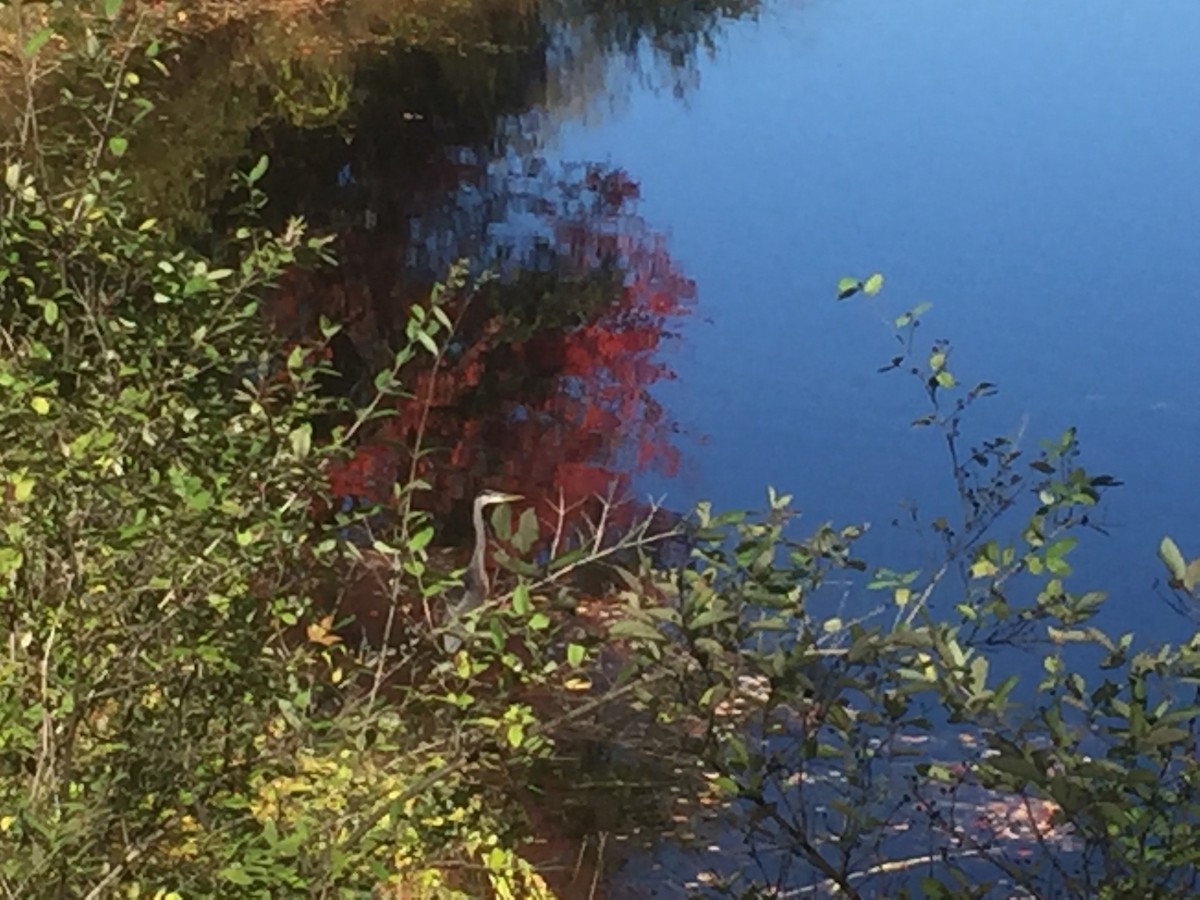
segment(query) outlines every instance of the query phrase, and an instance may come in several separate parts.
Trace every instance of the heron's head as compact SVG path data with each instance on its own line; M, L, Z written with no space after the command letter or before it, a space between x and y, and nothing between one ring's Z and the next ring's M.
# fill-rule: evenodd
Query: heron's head
M523 495L490 490L485 490L478 495L475 501L475 506L481 510L487 507L497 504L511 502L523 499Z

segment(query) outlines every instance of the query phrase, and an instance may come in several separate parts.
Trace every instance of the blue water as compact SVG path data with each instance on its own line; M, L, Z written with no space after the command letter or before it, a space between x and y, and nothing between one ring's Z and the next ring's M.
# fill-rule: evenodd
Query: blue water
M1158 640L1178 640L1184 625L1155 595L1157 541L1170 533L1190 556L1200 552L1200 165L1200 53L1200 2L1165 0L1147 4L1094 0L961 3L956 0L824 0L771 6L759 20L730 24L683 99L644 81L602 114L570 120L556 131L553 153L563 160L608 161L642 184L641 216L669 235L672 255L698 284L699 305L668 357L680 379L655 390L686 431L684 474L672 480L646 479L640 487L681 508L702 497L723 508L762 506L766 484L793 492L807 522L870 520L877 562L903 566L912 542L888 526L902 500L918 500L927 518L954 509L944 451L935 434L907 427L925 409L915 381L874 371L894 353L883 323L923 299L934 303L922 334L952 340L959 379L997 381L1002 392L972 419L976 437L1015 432L1027 420L1023 448L1077 424L1088 468L1114 474L1126 483L1105 506L1110 535L1086 538L1068 587L1111 591L1105 624ZM879 270L888 278L883 293L872 301L833 301L837 278Z

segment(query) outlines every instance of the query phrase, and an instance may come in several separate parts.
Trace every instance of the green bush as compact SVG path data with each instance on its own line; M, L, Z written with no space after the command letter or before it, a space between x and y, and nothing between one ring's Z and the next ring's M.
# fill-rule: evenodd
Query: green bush
M37 84L0 172L0 638L0 884L6 897L358 895L389 880L437 897L452 895L444 870L474 866L480 874L457 881L503 894L537 896L538 879L512 849L523 821L496 774L520 768L546 749L526 708L502 690L475 703L468 694L486 664L426 658L427 680L382 697L397 660L345 648L311 597L324 576L353 564L351 549L322 534L312 520L327 462L344 452L391 391L404 364L445 337L445 314L418 309L393 369L376 380L380 397L319 444L311 423L331 408L316 390L323 360L318 347L283 347L259 314L259 303L287 267L330 263L327 238L309 236L298 219L276 234L256 224L265 157L231 186L242 201L229 234L214 236L208 255L178 242L167 228L134 208L129 160L138 118L154 99L154 46L119 37L88 32L83 51L62 50L56 59L91 73L64 94L54 123L37 119L46 84ZM425 572L430 533L423 516L406 511L393 543L376 543L388 589L435 599L453 580ZM31 78L40 42L26 46Z

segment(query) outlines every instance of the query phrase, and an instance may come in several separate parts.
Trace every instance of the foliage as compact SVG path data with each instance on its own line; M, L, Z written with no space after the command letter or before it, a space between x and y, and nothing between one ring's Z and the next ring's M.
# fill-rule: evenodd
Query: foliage
M949 366L950 345L938 339L927 352L916 349L925 303L893 321L901 352L885 367L915 376L931 406L913 425L941 432L961 507L926 524L941 562L911 572L877 568L866 583L854 573L868 567L854 552L865 528L822 525L805 539L790 536L791 498L772 493L763 517L698 510L690 532L691 559L668 577L650 571L669 600L663 605L635 607L611 630L628 644L637 672L665 677L674 689L641 692L638 700L657 718L689 726L713 783L739 811L748 863L709 872L693 887L745 897L800 887L850 896L984 896L1016 884L1033 896L1186 897L1196 892L1195 840L1200 814L1196 791L1197 637L1175 647L1135 649L1133 634L1111 638L1093 623L1105 595L1066 588L1077 531L1091 527L1103 493L1118 483L1079 466L1077 434L1070 429L1031 457L1007 435L967 445L963 415L995 386L962 387ZM1187 589L1189 566L1171 541L1160 551L1176 589ZM1040 656L1041 682L1018 687L1018 644ZM879 275L839 283L838 298L879 293Z
M648 517L613 538L611 504L578 534L567 507L601 487L610 443L581 455L582 436L646 419L638 450L655 456L660 417L643 389L665 373L650 356L691 293L657 243L610 228L637 187L620 173L586 172L578 217L556 220L565 285L528 271L509 282L473 283L464 267L405 309L383 361L350 405L328 397L330 345L342 325L317 318L313 332L287 344L263 325L263 302L300 268L330 263L330 244L295 219L274 230L262 224L267 157L234 176L230 226L199 250L150 217L135 178L169 74L163 43L116 28L138 20L111 0L75 22L62 2L20 40L18 69L36 97L49 70L72 73L53 112L27 102L6 150L0 194L0 638L0 883L9 896L357 895L384 884L409 895L539 897L551 889L527 858L531 810L525 785L564 784L582 794L586 774L611 773L604 798L665 799L630 774L704 768L673 785L690 793L701 829L718 801L742 828L746 862L708 875L703 890L753 896L796 887L851 896L968 896L1019 889L1031 895L1186 897L1197 893L1199 637L1150 648L1096 626L1105 595L1070 585L1072 555L1114 479L1085 470L1073 428L1031 454L1016 434L968 441L968 413L996 387L963 384L948 341L919 342L928 303L889 318L899 350L883 368L914 377L930 406L912 425L934 432L947 451L958 507L924 522L938 560L919 569L871 567L860 556L866 526L824 524L797 538L790 497L771 491L761 516L698 508L686 527L686 559L671 569L655 551L680 536ZM575 487L546 516L500 508L491 523L507 548L505 589L466 619L467 645L450 657L440 651L438 614L460 574L434 557L429 446L444 438L438 407L514 419L517 397L540 421L512 430L510 479L538 482L547 459L534 454L549 421L586 465L550 481ZM275 104L301 125L338 119L351 101L340 69L279 68ZM1194 617L1199 565L1167 537L1158 548L1175 608ZM554 375L538 392L486 393L483 376L544 364ZM335 516L324 491L391 502L390 525L361 510ZM572 579L600 562L613 570L602 616ZM838 299L878 297L885 281L880 274L838 282ZM375 468L370 459L384 438L405 446L413 467ZM619 8L606 25L623 46L641 40ZM451 463L474 468L473 444L444 441ZM1017 647L1040 662L1039 682L1021 683ZM716 6L696 13L711 28Z
M363 409L346 409L320 394L326 350L321 341L286 346L262 324L261 303L289 267L328 263L328 239L309 236L298 219L276 233L258 223L267 157L234 178L242 199L234 227L203 254L136 212L129 166L136 139L124 130L151 90L129 65L154 53L144 47L112 57L86 50L70 64L91 64L112 98L76 108L81 120L43 126L32 103L22 142L8 147L0 205L0 405L2 504L0 508L0 841L0 884L9 896L359 894L383 882L439 896L490 889L498 896L540 896L546 886L516 850L524 836L522 808L510 785L551 750L555 727L581 715L556 705L534 709L518 692L560 678L583 661L578 649L551 651L549 619L527 599L508 610L486 609L469 623L482 633L477 651L439 659L437 635L405 615L415 601L436 606L455 580L429 566L430 522L407 501L422 485L400 485L398 526L365 553L338 540L313 520L326 472L405 390L396 374L413 355L443 352L449 324L436 296L410 314L406 338ZM347 645L345 617L324 590L359 565L374 573L391 609L381 644L410 650L402 655ZM338 422L325 440L313 426L321 418ZM338 326L323 322L321 340L335 336ZM334 527L361 525L342 516Z
M499 483L529 495L542 521L551 527L560 505L579 510L628 480L628 473L653 469L672 473L678 463L671 422L650 392L655 383L674 376L658 355L678 322L690 311L695 286L679 272L659 236L629 209L639 191L623 172L590 167L583 173L553 173L548 165L540 177L478 178L470 187L492 198L483 207L540 205L545 244L504 246L507 267L496 277L472 279L459 269L442 297L455 336L444 355L416 357L400 376L411 396L396 399L393 417L379 423L338 478L338 492L385 502L395 477L417 473L434 487L423 499L443 516L463 507L480 485ZM273 301L273 315L281 328L298 335L313 331L319 313L346 320L356 353L368 360L387 357L389 339L404 339L399 323L409 305L399 301L394 286L412 278L408 271L389 269L386 280L365 267L292 279ZM353 232L341 244L358 258L384 257L395 236L390 232ZM440 247L469 231L460 213L423 241ZM619 525L629 525L638 513L631 505L614 510ZM372 373L365 362L359 366L347 380L362 385ZM384 296L379 284L393 286Z

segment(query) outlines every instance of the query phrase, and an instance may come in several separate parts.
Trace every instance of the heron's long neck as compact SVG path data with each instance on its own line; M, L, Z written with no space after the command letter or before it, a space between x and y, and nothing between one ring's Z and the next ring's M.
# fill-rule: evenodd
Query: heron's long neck
M467 578L477 577L481 588L486 593L488 586L488 581L485 568L486 562L486 537L482 505L475 504L473 510L473 524L475 535L475 545L467 572Z

